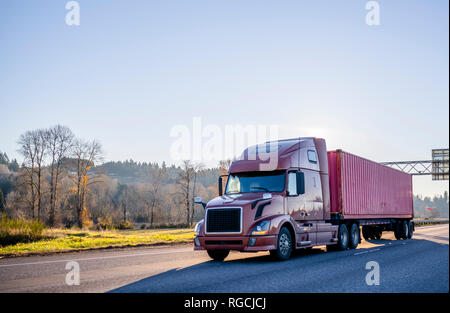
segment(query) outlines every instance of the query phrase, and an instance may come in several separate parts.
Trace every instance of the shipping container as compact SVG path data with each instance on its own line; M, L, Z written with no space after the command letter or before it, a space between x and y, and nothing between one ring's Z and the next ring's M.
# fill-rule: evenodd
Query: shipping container
M336 214L341 216L346 219L397 218L412 218L414 213L413 206L412 179L411 175L352 154L341 150L328 151L328 163L330 187L331 214Z

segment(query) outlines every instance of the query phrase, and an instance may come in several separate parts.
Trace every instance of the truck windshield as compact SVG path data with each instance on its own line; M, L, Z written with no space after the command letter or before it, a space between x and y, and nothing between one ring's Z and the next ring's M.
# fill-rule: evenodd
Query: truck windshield
M251 192L283 192L285 185L285 179L286 171L272 171L270 172L247 172L231 174L229 176L226 188L226 194L246 193Z

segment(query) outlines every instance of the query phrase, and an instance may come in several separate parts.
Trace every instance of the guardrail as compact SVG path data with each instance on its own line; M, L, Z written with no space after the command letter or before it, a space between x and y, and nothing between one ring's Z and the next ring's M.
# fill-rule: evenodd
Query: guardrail
M449 223L449 219L415 219L413 220L415 224L415 225L419 226L423 225L438 224L444 224Z

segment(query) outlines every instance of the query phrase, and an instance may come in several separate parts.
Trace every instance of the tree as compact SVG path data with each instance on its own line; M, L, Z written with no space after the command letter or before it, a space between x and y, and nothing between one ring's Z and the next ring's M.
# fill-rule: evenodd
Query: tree
M149 197L145 199L145 201L147 208L147 216L150 223L150 227L153 227L154 219L154 215L155 208L159 205L161 200L160 197L160 191L163 179L166 175L166 168L164 163L162 167L156 166L156 169L152 170L150 174L151 180L151 184L148 193Z
M102 149L100 144L96 141L89 142L79 139L74 141L73 151L75 174L73 177L75 191L76 195L75 200L75 207L78 226L82 229L85 217L89 216L88 211L85 205L86 203L86 196L89 190L89 186L94 183L98 182L95 178L96 174L94 171L90 171L95 164L97 162L101 160Z
M226 159L228 160L221 160L219 163L219 165L220 175L224 175L228 174L229 167L231 166L232 160L230 159Z
M2 189L0 189L0 213L3 213L5 209L5 202L4 195Z
M128 185L126 184L119 183L117 189L117 190L113 198L113 202L115 207L118 208L120 207L123 213L123 221L126 222L127 220L127 212L128 192Z
M74 140L74 136L71 130L68 127L57 125L48 130L46 138L47 140L48 153L50 160L50 192L49 225L54 227L55 223L55 215L57 199L57 193L60 176L63 169L63 160L68 157L69 152Z
M28 131L21 135L18 142L19 146L19 151L24 157L24 170L23 174L25 183L30 187L31 198L30 209L32 217L35 217L36 200L37 202L37 214L39 221L41 216L42 196L42 173L45 151L46 149L45 130L35 130L33 131Z
M184 200L184 207L186 215L186 223L188 227L192 224L190 210L191 208L191 192L190 194L191 186L191 182L194 174L193 165L190 160L185 160L181 166L181 170L178 176L177 184L178 184L180 189L180 193Z
M202 169L203 171L204 166L202 163L192 164L193 179L193 183L191 200L191 216L190 220L191 224L189 225L193 224L195 213L195 207L194 198L196 195L196 189L197 175Z

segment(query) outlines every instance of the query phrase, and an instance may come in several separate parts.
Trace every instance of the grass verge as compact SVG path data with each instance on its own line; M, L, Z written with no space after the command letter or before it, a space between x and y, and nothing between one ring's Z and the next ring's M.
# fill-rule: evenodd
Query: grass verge
M45 229L43 232L43 239L0 246L0 257L22 256L29 255L38 255L62 252L121 247L146 246L172 244L191 243L194 237L193 229L148 230L130 231L90 231L76 230L54 229Z

